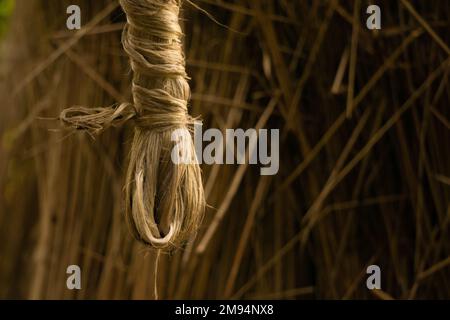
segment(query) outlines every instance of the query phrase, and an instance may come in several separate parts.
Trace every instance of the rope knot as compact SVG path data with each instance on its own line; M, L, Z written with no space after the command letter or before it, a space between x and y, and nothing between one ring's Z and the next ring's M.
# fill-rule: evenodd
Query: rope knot
M145 130L154 130L159 132L170 131L180 127L186 127L192 122L188 113L187 106L187 100L174 97L167 90L159 88L153 89L148 89L134 83L133 88L133 94L138 114L135 120L137 126Z

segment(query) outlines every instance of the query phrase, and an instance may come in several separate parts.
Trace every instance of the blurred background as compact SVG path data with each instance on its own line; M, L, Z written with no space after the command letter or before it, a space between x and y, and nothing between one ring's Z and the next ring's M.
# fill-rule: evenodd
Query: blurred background
M353 1L333 0L192 0L196 7L185 0L182 13L187 67L192 89L191 113L204 119L204 128L254 128L259 121L265 129L280 129L280 170L276 176L261 176L256 165L202 165L208 209L198 236L177 252L162 255L157 275L159 298L210 299L450 299L450 112L449 57L450 3L446 0ZM117 0L0 0L0 253L0 299L154 299L155 252L133 241L124 219L123 185L133 128L114 128L94 138L85 133L64 131L57 118L62 109L75 105L99 107L130 100L131 71L120 41L125 19ZM79 32L66 29L66 8L73 3L81 7L83 28ZM82 269L82 290L68 290L66 268L75 264ZM371 3L381 6L381 30L367 30L367 8ZM381 290L366 289L366 267L377 264L381 271ZM219 222L211 237L204 237L214 221Z

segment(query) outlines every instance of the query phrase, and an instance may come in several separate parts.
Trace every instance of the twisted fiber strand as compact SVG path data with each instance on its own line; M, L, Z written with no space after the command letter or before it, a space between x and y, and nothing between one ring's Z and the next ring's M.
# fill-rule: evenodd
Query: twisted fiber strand
M179 15L181 0L120 0L121 5L127 16L127 21L122 40L124 49L130 58L130 62L133 73L132 92L134 104L124 103L112 108L96 108L74 107L64 110L60 116L61 121L68 127L85 130L97 134L112 126L118 126L130 120L134 123L135 129L126 181L126 213L128 222L135 237L146 244L163 249L172 249L180 246L196 231L201 221L205 205L201 172L198 164L174 164L170 158L174 143L171 139L172 132L177 129L188 129L192 127L193 119L188 115L187 106L190 95L190 89L186 72L182 44L183 33L179 24ZM193 140L184 138L184 151L195 156Z

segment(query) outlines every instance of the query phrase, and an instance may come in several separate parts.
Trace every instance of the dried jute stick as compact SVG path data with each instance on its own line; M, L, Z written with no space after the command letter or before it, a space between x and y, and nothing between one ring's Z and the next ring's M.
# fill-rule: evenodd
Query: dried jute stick
M161 249L172 249L180 246L195 233L200 223L205 205L200 167L194 162L187 164L174 164L171 159L171 153L175 142L171 138L173 131L177 129L192 129L193 119L188 115L187 106L190 90L185 69L185 60L182 48L183 33L179 24L179 15L181 0L120 0L121 5L126 14L127 20L122 39L124 49L130 58L131 67L134 72L132 86L133 103L123 103L117 107L101 108L71 107L63 111L60 116L61 121L70 128L83 129L95 135L111 126L118 126L128 121L135 126L125 189L126 195L126 214L134 236L140 241ZM189 134L189 139L183 139L186 154L195 155L194 144Z

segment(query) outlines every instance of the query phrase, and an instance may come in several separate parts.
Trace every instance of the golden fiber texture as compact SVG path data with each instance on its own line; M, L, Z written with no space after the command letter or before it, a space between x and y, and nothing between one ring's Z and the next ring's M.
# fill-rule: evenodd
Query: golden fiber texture
M189 130L193 122L187 111L187 105L190 95L190 88L188 84L182 45L183 34L179 22L180 1L172 0L119 0L128 19L123 34L123 46L130 59L133 76L132 88L133 104L124 103L115 108L95 108L75 107L64 110L60 117L61 121L71 128L87 130L92 133L98 133L111 126L120 125L129 120L133 120L135 133L132 145L126 183L126 215L134 235L138 240L158 248L171 249L178 247L194 234L201 220L205 204L201 174L198 164L194 162L187 164L176 164L172 162L171 153L176 142L172 140L172 133L179 128ZM183 152L193 155L195 147L191 137L184 141Z

